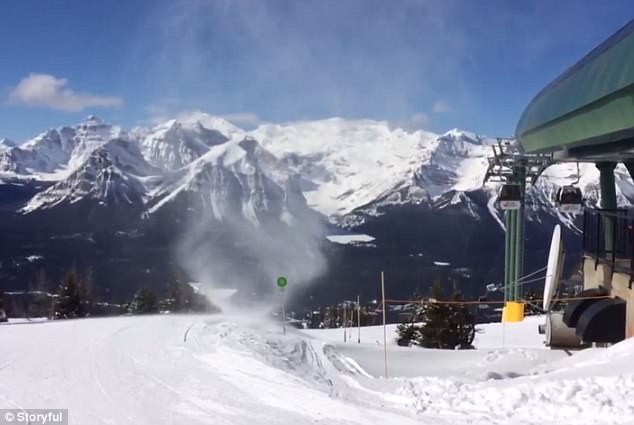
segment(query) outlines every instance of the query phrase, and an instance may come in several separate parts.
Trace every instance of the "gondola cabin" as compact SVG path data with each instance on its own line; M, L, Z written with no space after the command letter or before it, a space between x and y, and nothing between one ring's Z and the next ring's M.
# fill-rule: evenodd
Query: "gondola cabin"
M562 213L577 214L582 211L583 203L583 198L581 190L577 187L573 186L564 186L559 188L556 194L555 204Z
M521 205L522 197L522 193L521 188L519 184L505 184L501 187L498 198L498 203L499 207L503 210L516 210L520 209Z

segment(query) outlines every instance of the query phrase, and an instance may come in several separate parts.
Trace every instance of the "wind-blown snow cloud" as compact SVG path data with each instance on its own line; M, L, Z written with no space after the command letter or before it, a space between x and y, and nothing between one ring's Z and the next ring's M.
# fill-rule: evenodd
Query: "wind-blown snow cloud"
M423 129L427 128L430 122L430 115L422 111L418 111L413 113L409 116L404 119L396 120L389 121L390 127L393 128L399 128L404 129L408 131L414 131Z
M178 250L178 261L188 274L206 289L234 288L238 290L239 296L257 303L270 303L272 297L278 295L275 283L277 276L286 276L292 284L287 288L291 296L307 286L327 269L327 260L322 248L327 232L321 217L309 210L298 188L292 189L293 183L288 181L284 190L278 186L279 193L286 197L286 208L294 204L291 214L287 213L283 219L261 219L256 226L239 213L228 214L219 220L209 213L193 216L189 229L184 235ZM268 186L276 184L260 175L261 185ZM254 196L264 196L264 203L274 204L275 200L267 198L266 192ZM232 190L229 177L222 190ZM241 191L249 187L239 184L232 189ZM231 306L222 304L223 311Z
M242 112L238 113L228 114L223 114L222 117L228 121L238 126L254 127L262 123L257 114L249 112Z
M200 113L200 108L187 108L185 102L178 98L164 98L150 104L145 107L145 111L150 117L145 121L153 124L157 124L173 118L182 119L187 118L193 114ZM214 115L220 117L241 128L253 128L265 122L256 113L247 111L227 113L215 113Z
M410 124L418 128L422 128L426 126L429 122L429 116L425 113L421 112L417 112L412 115L410 119Z
M11 103L33 106L47 107L52 109L70 112L77 112L90 107L119 107L123 105L123 99L113 96L102 96L84 92L78 93L68 88L68 80L64 78L58 78L52 75L48 74L31 73L20 81L11 91L9 95L9 99Z
M395 8L382 1L316 2L301 3L255 2L248 3L232 0L176 0L159 2L155 15L148 17L135 40L130 67L152 69L152 74L144 83L149 85L151 91L183 100L181 109L201 109L220 116L232 111L257 113L260 119L275 122L340 116L350 118L366 117L394 121L407 121L425 103L431 103L450 89L453 102L458 102L465 91L462 77L466 43L462 34L453 30L452 9L439 2L404 1L401 8ZM425 31L411 31L424 26Z
M434 103L432 107L432 111L435 113L441 113L452 112L453 108L446 101L440 100Z

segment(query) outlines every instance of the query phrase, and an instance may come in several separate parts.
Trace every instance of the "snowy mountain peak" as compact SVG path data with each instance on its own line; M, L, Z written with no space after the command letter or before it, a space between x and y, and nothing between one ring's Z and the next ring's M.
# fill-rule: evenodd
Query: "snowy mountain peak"
M72 139L74 135L66 131L59 131L55 129L51 129L28 141L21 146L8 148L7 150L0 152L0 171L8 173L14 173L18 175L26 175L38 173L53 173L61 166L67 163L70 158L70 153L75 145Z
M301 176L301 185L309 205L327 215L335 214L342 215L375 200L383 194L405 184L420 165L432 152L436 135L422 131L410 133L399 128L393 129L386 121L360 120L346 120L338 118L308 121L289 124L266 124L249 133L293 172Z
M57 181L68 176L86 160L92 152L113 138L129 139L128 134L119 127L110 124L94 116L90 116L83 121L72 127L67 126L48 130L29 140L22 145L0 150L0 171L20 177Z
M0 141L0 150L5 150L16 146L16 143L9 139L5 138L1 138Z
M118 168L125 172L141 177L158 175L162 172L148 163L142 154L139 146L136 141L123 138L117 138L110 140L96 150L91 154L91 158L97 156L105 159L109 164Z
M145 176L156 174L157 170L147 164L136 143L125 139L112 139L91 152L83 163L65 179L60 181L37 195L26 205L22 209L22 213L29 213L37 210L50 208L62 204L72 204L83 200L90 199L97 201L102 205L121 203L139 206L143 205L146 190L142 180Z
M156 211L185 193L187 199L196 198L199 206L210 206L217 217L226 217L235 208L256 223L262 211L277 211L280 215L289 206L277 198L297 191L297 205L307 205L336 221L340 217L359 214L365 217L382 214L383 207L404 204L424 205L435 210L462 204L469 211L469 192L483 190L493 197L496 188L482 188L493 140L456 128L440 135L419 130L411 132L400 128L392 128L386 121L331 119L281 124L265 124L249 132L241 130L222 118L194 111L160 124L151 129L135 131L132 136L92 115L76 126L49 130L21 146L0 149L0 172L58 182L50 192L29 204L30 210L84 196L97 199L108 193L119 193L118 199L143 199L149 212ZM555 210L549 197L556 187L576 180L574 165L563 164L549 168L535 189L534 208L541 210ZM597 171L591 166L581 166L579 185L590 199L597 199ZM625 203L634 198L634 186L621 166L617 171L618 202ZM121 188L113 192L104 190L105 186ZM490 212L497 214L492 202Z
M299 204L306 205L300 190L295 191L285 190L292 187L283 187L272 180L258 163L258 149L257 142L248 139L239 142L231 141L210 148L208 152L177 173L175 179L168 181L156 192L149 213L155 213L169 205L189 205L193 203L210 212L216 220L221 221L241 217L256 225L269 220L286 220L289 216L288 211Z
M439 135L439 139L449 141L460 142L464 142L478 145L482 144L486 139L476 134L471 132L465 131L455 128L447 132L440 136Z
M93 115L91 115L74 127L77 133L81 136L95 140L96 139L101 139L102 141L106 141L112 138L123 137L127 137L127 133L121 129L121 127L113 125Z
M182 167L192 162L206 153L212 147L226 142L230 139L218 130L205 127L198 120L194 123L184 123L178 120L171 120L158 125L141 137L141 150L149 162L154 165L169 170L174 170Z
M94 115L88 115L82 122L82 124L91 125L102 125L106 123L103 120L98 117Z
M223 118L198 111L193 111L180 114L174 121L181 123L185 127L194 128L202 127L211 130L215 130L230 138L235 135L240 135L244 133L244 131Z

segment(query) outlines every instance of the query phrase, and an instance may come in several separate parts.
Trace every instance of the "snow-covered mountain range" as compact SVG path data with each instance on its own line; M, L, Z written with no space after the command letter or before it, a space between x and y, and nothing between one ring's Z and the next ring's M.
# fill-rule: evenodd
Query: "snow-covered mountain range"
M134 205L136 213L153 214L180 198L181 194L195 195L218 221L236 213L256 224L265 214L288 220L298 204L305 204L337 223L351 226L380 214L383 206L424 205L437 209L459 205L476 215L469 193L483 190L489 198L489 212L499 219L499 213L494 206L496 186L481 186L494 140L464 131L453 130L441 135L420 130L411 132L391 126L385 121L331 119L280 124L265 124L247 132L222 119L202 113L194 113L147 128L137 128L129 132L91 116L76 126L51 129L20 145L5 139L0 140L0 180L6 183L33 181L50 183L18 209L26 214L91 200L103 206L117 204ZM598 202L598 170L591 164L581 164L577 173L576 164L562 164L550 167L529 194L529 205L534 217L543 212L557 216L569 226L573 225L569 217L560 215L553 207L551 196L558 186L577 181L589 202ZM617 190L620 203L629 205L634 199L634 186L625 168L617 169Z
M22 290L41 267L57 279L77 264L95 270L95 283L104 297L127 298L139 287L160 285L172 278L180 266L190 280L255 283L245 294L261 294L281 271L295 281L311 281L318 290L303 295L315 302L331 302L337 297L355 296L384 270L394 281L392 297L407 297L422 283L433 281L437 260L470 272L463 285L476 293L484 283L499 281L504 263L503 213L495 207L497 184L482 185L495 140L457 129L443 134L395 128L385 121L330 119L282 124L265 124L247 132L221 118L195 112L146 128L124 129L91 116L77 125L50 129L23 143L0 140L0 269L0 277L15 290ZM528 194L526 269L534 270L543 266L554 223L564 222L571 269L581 247L578 218L561 214L553 204L552 195L558 186L578 182L590 204L598 202L598 170L591 164L562 164L548 168ZM622 206L634 202L634 185L624 166L616 169L617 198ZM327 243L325 232L372 235L372 243L344 245Z

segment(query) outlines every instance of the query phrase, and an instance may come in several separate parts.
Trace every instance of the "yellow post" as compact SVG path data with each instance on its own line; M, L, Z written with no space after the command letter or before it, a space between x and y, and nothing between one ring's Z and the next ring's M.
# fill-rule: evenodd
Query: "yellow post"
M524 303L518 302L508 301L503 308L502 318L502 322L505 323L519 322L523 321L524 315Z

